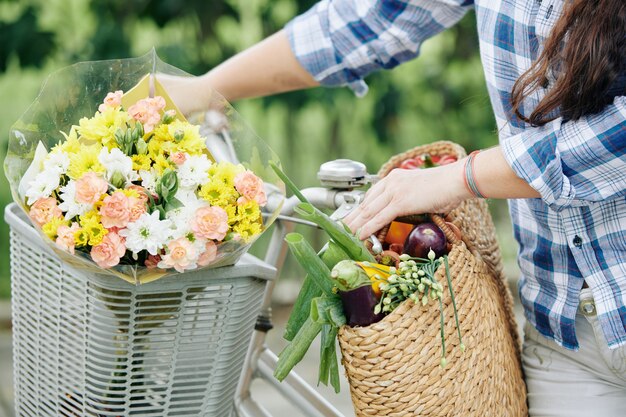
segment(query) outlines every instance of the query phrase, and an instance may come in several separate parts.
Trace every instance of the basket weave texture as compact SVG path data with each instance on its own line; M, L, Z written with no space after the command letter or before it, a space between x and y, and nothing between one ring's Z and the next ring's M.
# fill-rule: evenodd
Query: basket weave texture
M440 216L431 217L441 227L452 246L448 259L465 351L461 353L453 309L443 265L436 273L436 280L444 286L444 312L447 367L441 368L440 310L433 302L423 306L407 300L381 321L366 327L342 327L337 335L357 417L406 416L518 417L527 416L526 393L521 367L519 338L512 308L512 298L504 276L494 226L485 201L470 199L445 216L445 220L453 223L462 231L463 240L458 240ZM423 154L465 156L463 148L451 142L436 142L430 145L420 146L392 158L381 168L379 175L384 176L406 159Z

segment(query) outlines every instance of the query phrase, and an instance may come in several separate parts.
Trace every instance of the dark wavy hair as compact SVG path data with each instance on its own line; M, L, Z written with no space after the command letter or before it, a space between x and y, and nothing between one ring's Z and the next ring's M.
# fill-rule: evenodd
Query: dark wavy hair
M624 73L626 69L626 0L570 0L545 43L543 51L529 69L514 84L511 95L512 110L522 120L534 126L541 126L558 117L562 117L566 120L576 120L583 116L600 112L607 104L611 103L616 95L624 95ZM554 80L549 87L546 94L529 116L523 115L520 110L526 97L540 88L548 87L550 73ZM616 84L622 84L616 93Z

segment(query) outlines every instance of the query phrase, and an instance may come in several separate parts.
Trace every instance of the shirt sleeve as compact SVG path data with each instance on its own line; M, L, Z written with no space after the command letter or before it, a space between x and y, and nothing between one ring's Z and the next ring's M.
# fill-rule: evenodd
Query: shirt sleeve
M362 78L375 70L392 68L417 56L421 45L424 41L458 22L473 5L473 1L464 0L415 0L409 1L387 0L326 0L318 3L307 12L297 17L286 25L286 30L293 51L300 64L323 86L349 86L359 97L367 93L367 86Z
M540 127L528 129L500 142L506 159L518 176L526 181L540 193L542 199L553 209L558 211L570 206L576 206L626 196L626 97L619 96L599 114L590 115L574 121L565 122L560 118Z

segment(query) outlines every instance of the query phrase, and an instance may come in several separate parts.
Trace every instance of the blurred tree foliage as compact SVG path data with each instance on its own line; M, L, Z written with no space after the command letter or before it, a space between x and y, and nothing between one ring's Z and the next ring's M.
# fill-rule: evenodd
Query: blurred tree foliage
M373 173L389 157L416 145L442 139L456 140L469 150L491 146L496 142L495 126L480 64L474 14L469 14L459 25L426 42L421 57L394 70L374 74L367 79L371 92L359 100L347 89L318 89L235 103L237 108L248 122L278 153L288 173L303 187L316 184L315 175L321 162L340 157L361 160ZM305 11L316 2L308 0L0 0L0 93L3 98L0 113L0 158L5 153L9 127L29 105L46 75L55 69L79 61L140 56L155 47L162 60L196 75L203 73L239 51L280 29L294 16ZM3 222L0 226L0 296L8 294L8 229ZM5 179L0 175L0 208L11 201Z

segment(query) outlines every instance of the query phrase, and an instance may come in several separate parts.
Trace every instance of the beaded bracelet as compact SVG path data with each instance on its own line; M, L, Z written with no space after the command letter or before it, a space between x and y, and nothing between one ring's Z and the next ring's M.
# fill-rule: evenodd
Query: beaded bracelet
M481 198L486 198L479 190L474 175L474 160L476 156L480 151L477 150L470 153L467 158L465 162L464 169L464 182L466 187L471 194L476 197Z

